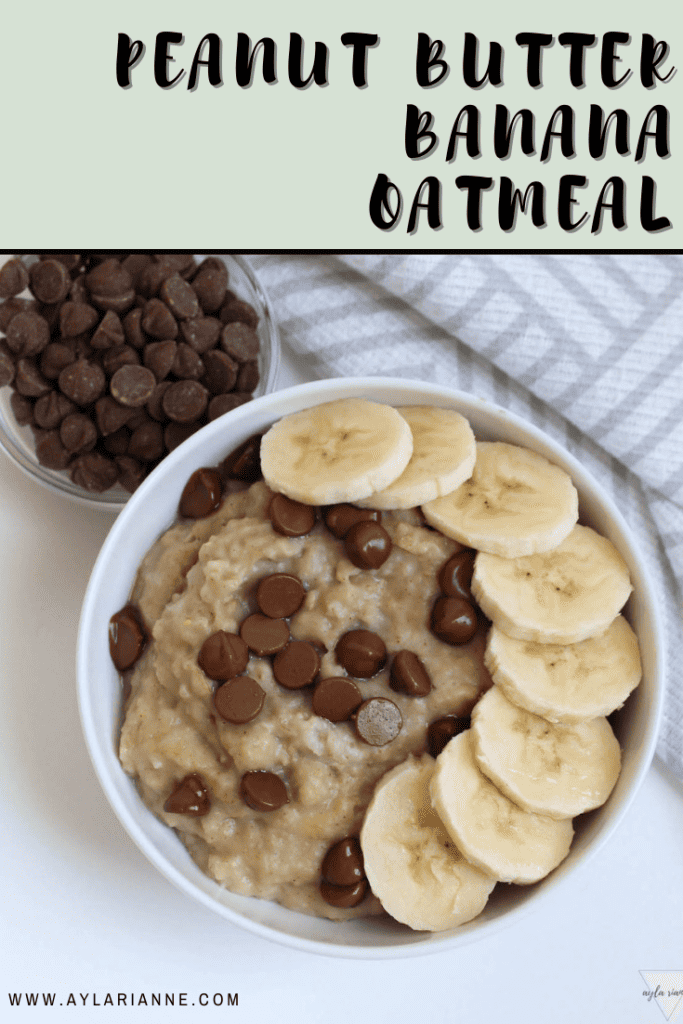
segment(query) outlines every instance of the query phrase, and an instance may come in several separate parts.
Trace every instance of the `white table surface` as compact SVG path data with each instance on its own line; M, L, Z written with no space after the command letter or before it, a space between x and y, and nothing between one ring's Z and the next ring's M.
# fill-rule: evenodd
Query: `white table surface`
M372 1022L521 1022L655 1024L666 1019L660 1007L645 997L641 970L677 970L683 987L683 786L655 762L625 820L609 844L560 891L514 926L461 950L409 960L364 962L335 960L292 951L241 931L180 893L155 872L123 831L99 788L82 739L77 709L74 658L80 605L92 565L113 519L109 514L87 510L44 492L0 452L0 676L2 688L0 801L4 826L0 846L3 915L0 999L0 1020L221 1020L226 1017L243 1022ZM285 352L278 388L307 379L307 369ZM138 1003L156 993L185 993L187 1006L161 1009ZM39 1006L10 1006L9 993L38 993ZM128 1005L113 1010L105 1001L125 992ZM55 993L55 1006L43 1006L43 994ZM227 1006L226 993L238 994L238 1006ZM212 1005L213 994L224 997L223 1007ZM208 995L210 1006L199 1006L202 993ZM683 1004L670 1019L683 1018Z

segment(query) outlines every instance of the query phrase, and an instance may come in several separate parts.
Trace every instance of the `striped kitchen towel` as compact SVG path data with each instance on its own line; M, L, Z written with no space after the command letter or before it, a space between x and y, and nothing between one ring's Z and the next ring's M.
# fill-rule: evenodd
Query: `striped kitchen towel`
M250 260L272 298L284 345L312 378L361 375L396 376L445 383L502 405L543 429L582 461L609 490L634 531L658 585L668 633L668 690L657 754L683 781L683 632L681 624L683 566L683 257L672 255L330 255L294 254L290 255L251 255Z

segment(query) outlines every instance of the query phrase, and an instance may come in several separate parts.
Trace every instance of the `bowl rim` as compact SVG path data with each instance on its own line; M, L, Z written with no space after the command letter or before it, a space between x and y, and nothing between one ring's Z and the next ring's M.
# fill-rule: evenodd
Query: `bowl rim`
M78 487L61 471L49 469L30 456L5 429L0 419L0 449L31 479L43 489L66 498L84 507L117 514L125 507L130 499L121 496L122 488L113 489L109 498L109 490L98 495ZM253 290L262 308L261 328L268 336L270 349L267 370L256 389L258 398L270 393L275 389L280 366L281 342L278 327L267 291L251 264L240 253L219 254L218 258L227 257L235 262ZM17 256L24 262L34 254L25 253Z
M513 923L549 898L599 851L622 822L651 764L662 717L665 688L666 652L663 618L649 569L645 563L630 527L607 491L588 469L559 443L529 421L492 402L456 389L405 378L378 377L374 378L336 378L306 383L263 395L202 428L165 458L133 495L113 525L98 555L84 597L78 632L76 663L79 710L85 741L97 777L117 818L143 854L172 884L230 922L258 936L301 951L336 958L359 959L397 959L445 951L480 940ZM588 487L624 539L627 550L620 552L637 568L640 596L651 621L653 647L652 698L638 752L637 764L627 792L606 826L581 853L565 877L497 917L469 930L467 924L445 933L417 933L423 940L384 945L333 944L294 935L240 914L216 900L167 861L141 827L132 819L109 777L103 738L96 732L87 666L95 597L105 582L106 568L137 511L154 488L159 474L173 474L177 463L188 462L195 468L206 463L199 458L208 434L229 433L251 414L277 409L270 422L296 409L318 405L333 398L355 395L373 400L372 393L393 390L391 405L414 404L416 388L421 402L434 398L466 414L468 408L502 420L527 435L530 444L555 454L570 474L580 492ZM154 536L159 536L171 523L162 523ZM211 887L218 885L206 876Z

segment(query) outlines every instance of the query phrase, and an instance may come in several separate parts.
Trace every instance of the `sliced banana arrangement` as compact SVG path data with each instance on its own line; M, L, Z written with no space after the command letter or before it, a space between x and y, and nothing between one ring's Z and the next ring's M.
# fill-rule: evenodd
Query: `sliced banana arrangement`
M622 612L632 590L628 567L611 541L579 522L578 494L569 474L538 453L507 443L477 442L466 418L452 410L423 406L395 408L359 399L346 399L294 414L275 424L262 440L261 461L266 484L291 498L309 504L352 503L364 509L397 510L420 507L429 526L476 552L470 591L455 588L490 620L484 660L494 684L473 707L470 726L452 737L437 756L412 755L379 779L359 834L368 882L387 912L411 928L438 931L465 924L481 912L497 882L530 885L554 870L570 852L576 817L604 804L616 784L621 766L621 749L607 717L622 706L642 677L638 640Z

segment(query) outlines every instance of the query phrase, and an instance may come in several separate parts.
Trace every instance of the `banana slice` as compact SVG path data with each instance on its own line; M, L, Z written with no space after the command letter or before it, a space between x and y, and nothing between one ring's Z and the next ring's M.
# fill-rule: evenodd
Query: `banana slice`
M480 771L474 758L470 729L452 739L438 757L430 788L433 806L460 850L470 862L498 880L520 884L530 884L542 878L555 868L568 854L573 835L571 819L558 820L524 811L502 794Z
M622 615L618 615L603 634L574 644L560 645L512 639L493 625L489 631L484 661L494 681L514 704L553 723L572 723L607 715L622 706L628 696L641 680L642 672L638 641L632 629Z
M409 424L413 439L413 453L410 461L401 476L386 488L356 502L361 507L386 510L412 508L451 492L471 476L475 464L476 446L474 435L468 421L460 414L452 410L434 407L416 406L398 408L399 412Z
M577 525L563 542L551 551L510 559L491 554L479 553L476 558L471 588L474 596L486 616L507 635L514 638L553 644L574 644L604 632L624 605L632 589L627 565L611 542L590 528Z
M548 550L557 546L570 533L578 518L578 495L569 475L540 455L530 450L505 443L478 442L476 448L476 461L472 478L449 494L422 505L427 522L449 537L478 550L511 558Z
M304 503L318 505L355 501L384 488L400 476L410 460L413 448L412 434L406 421L393 407L353 397L322 404L285 417L273 425L261 440L261 466L265 481L270 488Z
M523 810L557 819L570 818L602 805L608 798L618 778L621 764L620 746L606 718L602 717L571 725L553 724L512 704L495 685L476 705L472 713L471 733L475 759L481 772L504 794Z
M418 759L410 755L407 760L386 774L379 782L367 811L360 836L366 874L373 892L392 917L416 930L442 931L468 922L482 912L496 881L471 865L463 858L431 806L428 785L434 770L434 760L427 756Z

